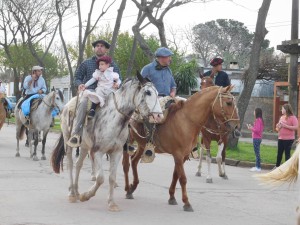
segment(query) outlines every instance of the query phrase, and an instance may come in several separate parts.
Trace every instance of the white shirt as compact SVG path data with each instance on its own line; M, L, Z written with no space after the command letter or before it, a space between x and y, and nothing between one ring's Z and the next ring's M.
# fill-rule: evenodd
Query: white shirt
M6 92L6 91L5 87L1 85L0 88L0 93L1 93L5 94Z

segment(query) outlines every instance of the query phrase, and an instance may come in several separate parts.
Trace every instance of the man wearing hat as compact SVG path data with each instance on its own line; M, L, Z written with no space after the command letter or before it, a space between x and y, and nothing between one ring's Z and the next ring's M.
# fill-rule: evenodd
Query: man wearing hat
M74 84L78 87L78 91L85 90L85 83L91 79L93 74L98 67L96 61L101 57L107 54L110 47L110 44L104 40L98 40L94 42L93 41L92 46L93 46L95 55L92 57L83 61L76 71L75 75ZM71 147L75 148L80 146L80 138L82 134L84 122L86 115L88 100L87 98L81 98L76 112L76 117L74 123L72 134L70 138L67 143ZM114 72L118 73L121 78L120 70L113 60L110 65L113 69L113 73ZM87 87L88 90L94 92L97 86L97 81L95 83Z
M215 79L214 80L215 85L225 87L230 85L230 80L227 73L223 71L222 70L222 63L224 62L223 59L216 57L210 61L210 65L213 67L212 70L208 71L203 74L205 76L211 76Z
M26 76L24 80L23 87L25 90L25 97L23 101L28 98L35 94L45 94L47 90L46 83L43 77L41 76L42 74L43 67L37 66L33 66L31 75Z
M176 93L176 84L171 70L169 66L171 62L171 57L174 53L172 51L165 47L161 47L156 50L155 55L156 59L148 65L144 66L141 72L142 76L151 80L158 92L158 95L164 97L164 96L168 96L175 97Z

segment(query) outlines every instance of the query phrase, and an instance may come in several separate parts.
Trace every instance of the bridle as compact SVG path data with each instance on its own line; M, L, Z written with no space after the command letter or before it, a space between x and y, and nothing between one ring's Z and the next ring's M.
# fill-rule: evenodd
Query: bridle
M55 102L56 93L57 92L53 91L54 93L52 97L51 96L51 101L50 105L46 102L45 102L44 98L42 98L42 102L48 107L51 109L49 110L54 110L52 109L57 108L60 113L60 110L58 106Z
M147 82L143 84L141 84L138 86L140 87L136 89L134 94L133 97L133 103L137 108L136 111L136 113L140 114L139 109L139 105L140 107L141 103L138 105L136 106L135 101L136 103L137 92L144 87L148 86L149 87L153 89L155 94L156 94L156 98L158 98L158 96L157 92L154 88L153 84L151 82ZM119 107L118 106L116 99L115 92L113 92L113 96L115 107L118 112L124 116L128 118L131 118L131 116L129 116L121 111ZM148 107L148 105L146 105L147 108L150 113L149 116L153 116L153 113L157 113L161 114L161 113L153 111L156 106L156 105L158 101L157 100L155 104L152 109L151 111ZM134 118L131 119L135 120Z
M221 92L222 88L221 86L218 90L218 93L214 101L213 102L212 107L212 111L214 119L214 120L221 124L224 124L230 121L239 121L239 119L237 119L233 118L235 110L236 112L237 110L236 104L234 104L234 110L233 108L232 113L230 117L231 118L227 118L223 105L223 103L222 99L225 98L229 98L233 100L232 102L233 104L235 99L233 95L227 92L223 93ZM216 117L214 111L214 107L216 103L218 100L221 108L221 113L223 117L224 121L222 122L219 121Z

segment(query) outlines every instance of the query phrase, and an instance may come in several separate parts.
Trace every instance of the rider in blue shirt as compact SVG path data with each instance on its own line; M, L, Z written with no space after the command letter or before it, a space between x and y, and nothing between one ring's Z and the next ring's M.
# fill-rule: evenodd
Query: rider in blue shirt
M156 49L155 55L156 59L152 62L144 67L141 72L141 73L144 78L148 78L153 83L157 90L159 96L168 96L175 97L176 93L176 84L171 70L169 66L171 62L171 57L173 54L173 52L167 48L163 47Z

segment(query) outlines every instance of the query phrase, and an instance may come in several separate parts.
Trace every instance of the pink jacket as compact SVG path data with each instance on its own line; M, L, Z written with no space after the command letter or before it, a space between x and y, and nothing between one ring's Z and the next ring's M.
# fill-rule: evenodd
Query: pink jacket
M252 128L251 127L252 135L253 140L254 138L257 139L262 139L262 135L264 127L263 120L260 118L256 118L256 119Z
M278 139L285 140L294 140L295 138L295 130L291 130L283 127L279 129L278 135ZM298 126L298 121L295 115L289 116L286 120L286 116L284 115L280 118L279 122L282 122L290 126Z

